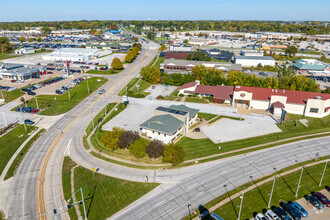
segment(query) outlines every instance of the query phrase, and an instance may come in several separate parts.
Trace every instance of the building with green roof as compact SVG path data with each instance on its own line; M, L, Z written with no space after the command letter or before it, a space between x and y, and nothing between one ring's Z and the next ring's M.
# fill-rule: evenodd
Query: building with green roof
M304 71L330 71L330 65L315 59L300 59L296 61L295 62L293 65L297 70Z

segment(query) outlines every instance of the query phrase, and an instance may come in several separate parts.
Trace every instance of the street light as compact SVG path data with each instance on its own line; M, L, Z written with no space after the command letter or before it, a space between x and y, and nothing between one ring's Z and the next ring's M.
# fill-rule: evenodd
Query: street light
M36 101L36 104L38 110L39 108L37 98L38 97L34 97Z
M268 208L270 208L271 201L272 199L273 192L275 184L275 183L277 176L275 176L274 179L272 188L269 201Z
M322 176L320 182L319 186L321 186L325 172L327 167L328 161L330 157L328 157L324 168Z
M244 194L246 188L244 186L243 190L241 198L240 196L241 200L240 207L239 209L238 220L240 220L241 211L243 202Z
M191 204L188 204L188 208L190 219L191 220L192 219L191 215L191 211L190 210Z
M299 180L297 187L297 188L295 196L296 198L298 196L298 192L300 187L300 184L303 172L304 168L304 166L302 166L301 172Z

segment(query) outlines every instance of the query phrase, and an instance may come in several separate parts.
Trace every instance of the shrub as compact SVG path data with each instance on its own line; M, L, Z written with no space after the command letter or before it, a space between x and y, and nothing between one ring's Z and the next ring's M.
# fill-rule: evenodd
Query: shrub
M139 138L139 139L135 141L132 145L129 146L129 150L133 156L137 158L141 158L145 156L146 154L146 149L145 140L144 140L141 138Z
M114 150L118 148L117 143L119 139L119 138L124 131L123 129L117 127L113 127L112 131L109 131L104 134L101 138L101 142L111 150Z
M116 70L119 70L123 69L123 65L119 58L115 57L112 62L111 65L112 68Z
M154 158L155 159L161 156L164 152L164 147L162 143L158 141L152 141L147 145L146 150L146 152L150 158Z
M175 166L183 162L185 155L184 147L181 145L176 144L172 143L171 143L167 145L166 144L164 151L163 158L163 162L167 162L172 163L173 166Z
M194 131L196 132L200 132L200 128L195 128Z
M117 144L119 148L127 148L137 140L140 138L138 132L134 131L124 131L120 136L118 141Z
M185 95L183 94L179 94L180 97L183 97Z
M158 96L157 97L158 100L163 100L165 98L161 95L160 95Z

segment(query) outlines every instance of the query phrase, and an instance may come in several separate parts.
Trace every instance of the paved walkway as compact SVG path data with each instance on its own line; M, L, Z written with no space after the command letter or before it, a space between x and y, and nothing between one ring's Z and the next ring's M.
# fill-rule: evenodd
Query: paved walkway
M30 136L30 137L26 139L23 143L16 151L10 159L7 164L2 173L0 177L0 182L3 181L4 181L4 179L11 165L15 159L16 157L29 141L43 128L39 128L33 132Z
M223 200L217 204L212 207L208 209L210 213L214 212L216 209L229 202L230 202L230 199L232 200L242 195L242 192L238 192L238 193L231 195L230 196L230 197ZM297 167L279 174L283 175L285 175L301 170L301 167ZM268 182L273 181L274 177L275 176L273 176L259 182L256 182L258 186L259 186ZM320 161L304 165L304 167L308 167L323 163L324 163L323 159L322 161ZM255 188L256 188L256 185L254 184L245 189L245 193L250 191ZM200 217L195 217L194 220L198 220L199 218ZM257 180L259 179L255 179L255 181Z

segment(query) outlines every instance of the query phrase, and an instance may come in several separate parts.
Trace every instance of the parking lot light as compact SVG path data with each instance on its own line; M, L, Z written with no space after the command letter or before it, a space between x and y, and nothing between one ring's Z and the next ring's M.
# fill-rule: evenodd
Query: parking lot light
M327 166L329 158L328 156L326 163L325 164L325 165L322 176L320 182L319 186L321 186L324 176Z
M275 183L277 176L275 176L274 179L272 188L269 201L268 206L269 209L270 207L271 202L274 189Z
M304 168L304 166L302 166L300 177L298 183L296 192L295 197L299 196L298 195L298 193L300 186L300 184L303 172Z
M241 198L240 208L239 209L238 220L240 220L241 211L243 202L244 194L246 188L244 186Z

